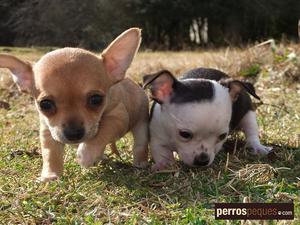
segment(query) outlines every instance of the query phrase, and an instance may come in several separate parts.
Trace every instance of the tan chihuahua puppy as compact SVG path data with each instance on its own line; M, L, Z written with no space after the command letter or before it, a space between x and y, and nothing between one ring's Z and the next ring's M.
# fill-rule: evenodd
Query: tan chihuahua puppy
M132 28L119 35L99 56L88 51L77 48L65 48L56 50L46 54L33 66L13 56L0 54L0 67L7 68L11 71L14 80L22 90L30 92L34 98L40 119L40 137L43 161L43 167L40 180L45 181L56 179L63 173L63 162L64 144L79 144L77 151L77 160L82 167L89 167L103 158L106 145L112 143L115 147L115 141L125 135L128 131L132 132L134 140L133 153L134 157L133 164L138 167L143 167L147 165L148 155L148 101L143 89L129 79L124 79L125 74L133 59L139 47L141 40L141 31L137 28Z

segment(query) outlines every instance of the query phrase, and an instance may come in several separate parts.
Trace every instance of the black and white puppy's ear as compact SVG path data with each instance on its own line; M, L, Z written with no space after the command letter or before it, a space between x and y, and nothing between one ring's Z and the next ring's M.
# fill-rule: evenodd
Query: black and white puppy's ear
M167 70L163 70L153 74L145 75L143 78L143 88L145 89L150 86L151 98L160 104L164 103L164 102L168 101L174 90L174 85L177 81L177 80L171 72Z
M230 79L222 79L221 81L220 79L220 84L228 88L229 89L229 93L233 103L234 102L238 99L238 98L242 90L244 90L254 97L259 100L261 100L259 96L256 94L254 86L251 83L243 81L236 80Z

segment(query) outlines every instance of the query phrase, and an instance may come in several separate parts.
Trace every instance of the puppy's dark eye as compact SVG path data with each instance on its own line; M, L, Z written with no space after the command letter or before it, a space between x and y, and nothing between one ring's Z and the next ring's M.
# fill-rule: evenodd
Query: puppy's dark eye
M45 112L53 112L55 109L56 108L55 103L53 100L45 99L41 101L40 100L39 105L40 109Z
M88 99L88 105L94 107L100 106L102 104L103 100L103 96L97 94L90 96Z
M222 133L222 134L218 136L219 141L221 141L226 138L227 134L228 133Z
M191 131L185 130L179 130L179 134L181 138L187 141L192 139L193 137L193 135Z

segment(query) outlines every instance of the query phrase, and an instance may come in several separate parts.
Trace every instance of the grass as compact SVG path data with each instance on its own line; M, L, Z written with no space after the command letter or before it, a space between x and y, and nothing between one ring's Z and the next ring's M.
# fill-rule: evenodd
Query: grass
M0 224L130 224L240 224L242 221L214 221L214 202L295 202L295 221L269 221L270 224L300 224L300 147L300 106L299 102L300 88L299 82L300 76L300 49L295 44L272 49L268 46L253 47L248 49L224 49L206 52L139 52L127 74L139 82L143 74L156 71L164 67L177 75L191 68L202 66L218 68L232 75L250 79L255 85L264 103L257 108L258 120L261 131L261 139L264 144L273 146L275 152L267 157L258 157L251 155L244 147L244 137L240 134L234 134L225 146L226 151L219 154L211 167L204 169L196 168L188 168L178 162L178 169L168 173L152 174L149 169L136 169L131 166L132 154L130 150L132 142L131 136L127 135L118 142L122 160L111 154L108 161L90 169L82 169L75 161L75 149L69 146L66 150L64 175L60 180L49 183L40 183L35 180L40 174L42 160L39 152L38 121L32 98L17 91L6 70L1 70L0 100L9 104L9 109L0 108ZM0 48L0 52L7 52L33 62L51 48ZM256 225L261 221L251 221ZM288 56L295 52L295 57Z

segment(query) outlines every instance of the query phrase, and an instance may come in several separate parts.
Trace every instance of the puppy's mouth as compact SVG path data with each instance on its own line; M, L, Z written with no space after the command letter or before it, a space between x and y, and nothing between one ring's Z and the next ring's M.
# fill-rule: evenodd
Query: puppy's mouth
M66 144L79 144L85 141L84 137L83 139L77 140L72 140L74 141L64 139L63 143Z
M69 137L66 137L64 134L63 137L61 141L62 142L65 144L79 144L86 141L91 139L94 138L96 134L93 132L88 132L90 133L86 133L83 137L79 138L73 139Z
M213 162L208 162L206 165L206 163L202 165L197 165L193 163L191 164L186 164L185 162L186 165L192 168L201 168L205 169L210 167L212 163Z
M50 127L49 125L49 128L51 135L54 140L63 144L79 144L84 142L95 137L97 135L98 131L98 124L100 123L96 123L92 126L93 127L87 128L83 126L77 127L60 128L56 127Z
M67 127L63 129L62 132L65 140L70 143L81 143L84 138L86 134L86 132L84 128L82 127Z
M207 155L200 154L200 155L195 156L193 159L189 158L189 159L181 157L180 157L185 165L190 166L188 167L199 168L206 168L210 166L212 164L213 160Z
M53 139L63 144L78 144L83 142L87 140L88 139L87 136L88 136L87 134L81 135L70 135L69 133L67 136L65 132L51 132Z
M203 165L196 165L194 164L190 167L201 168L206 168L210 166L210 163Z
M98 130L98 126L92 126L91 128L87 129L83 127L81 127L73 129L64 129L62 130L62 134L64 141L64 143L69 144L78 144L86 141L87 140L94 138L96 135Z
M63 144L79 144L85 141L86 139L87 138L83 138L76 140L71 140L67 139L64 135L52 135L52 136L54 140Z

